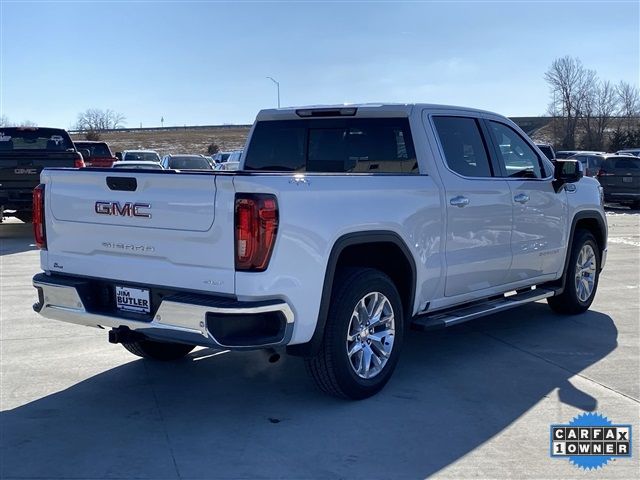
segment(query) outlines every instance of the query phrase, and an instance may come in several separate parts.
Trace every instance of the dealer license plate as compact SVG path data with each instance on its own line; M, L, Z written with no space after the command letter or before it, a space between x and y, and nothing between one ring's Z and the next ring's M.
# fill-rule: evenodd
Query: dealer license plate
M150 313L150 297L149 290L120 286L115 286L116 305L119 310L131 312L144 313Z

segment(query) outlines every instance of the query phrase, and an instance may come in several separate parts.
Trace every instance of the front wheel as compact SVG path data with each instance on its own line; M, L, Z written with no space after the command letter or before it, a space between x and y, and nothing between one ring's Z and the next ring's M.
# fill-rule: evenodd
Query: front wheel
M359 399L370 397L382 389L391 376L398 360L403 338L404 328L402 305L398 291L389 277L382 272L368 268L355 268L342 271L334 285L322 346L316 355L305 359L307 369L317 385L324 392L344 398Z
M154 360L169 361L177 360L184 357L193 350L195 346L186 344L167 342L160 342L149 340L140 340L129 343L122 343L125 349L137 356Z
M576 234L571 249L569 264L566 273L565 284L563 293L547 299L549 305L554 312L565 314L578 314L588 310L594 299L598 284L600 269L600 251L594 236L586 230L578 230Z

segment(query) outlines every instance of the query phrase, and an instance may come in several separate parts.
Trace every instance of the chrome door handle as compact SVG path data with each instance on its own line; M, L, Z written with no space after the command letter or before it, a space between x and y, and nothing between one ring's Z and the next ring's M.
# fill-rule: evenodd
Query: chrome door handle
M523 204L528 202L530 198L529 196L523 193L519 194L514 197L514 201L519 203Z
M470 203L469 199L463 196L457 196L455 197L450 199L450 203L452 206L456 206L461 208L464 207Z

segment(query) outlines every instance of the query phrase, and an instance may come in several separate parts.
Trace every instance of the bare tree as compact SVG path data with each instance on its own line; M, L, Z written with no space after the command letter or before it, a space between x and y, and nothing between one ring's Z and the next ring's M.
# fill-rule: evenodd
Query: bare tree
M619 110L618 112L620 116L625 118L627 122L627 127L631 128L631 119L634 117L640 116L640 93L638 87L623 81L620 81L616 87L616 91L618 98Z
M76 130L87 132L98 132L110 129L115 129L124 126L125 116L122 114L109 109L104 110L93 108L91 108L79 114L75 127Z
M595 71L586 69L578 58L568 56L554 60L544 77L551 89L555 105L550 106L550 111L559 111L564 119L564 130L562 142L562 147L568 149L575 149L576 133L576 128L590 90L597 79Z
M584 146L590 150L603 150L605 147L605 132L610 125L618 107L616 92L616 88L608 81L598 81L590 85L584 103L583 113L585 133Z
M25 120L21 122L11 122L8 118L7 116L3 115L1 116L0 117L0 127L36 127L37 123L29 120Z
M24 120L24 121L16 123L15 125L17 126L24 127L37 127L37 123L30 120Z

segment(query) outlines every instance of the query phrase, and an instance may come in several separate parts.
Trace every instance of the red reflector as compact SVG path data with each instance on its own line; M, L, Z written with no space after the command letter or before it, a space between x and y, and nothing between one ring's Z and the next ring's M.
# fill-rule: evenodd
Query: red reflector
M33 195L33 229L36 246L41 249L47 249L44 212L45 185L40 183L38 186L34 188Z
M278 224L278 208L276 196L268 194L237 194L235 204L235 264L236 270L253 271L264 271L268 266L270 258L275 242Z

